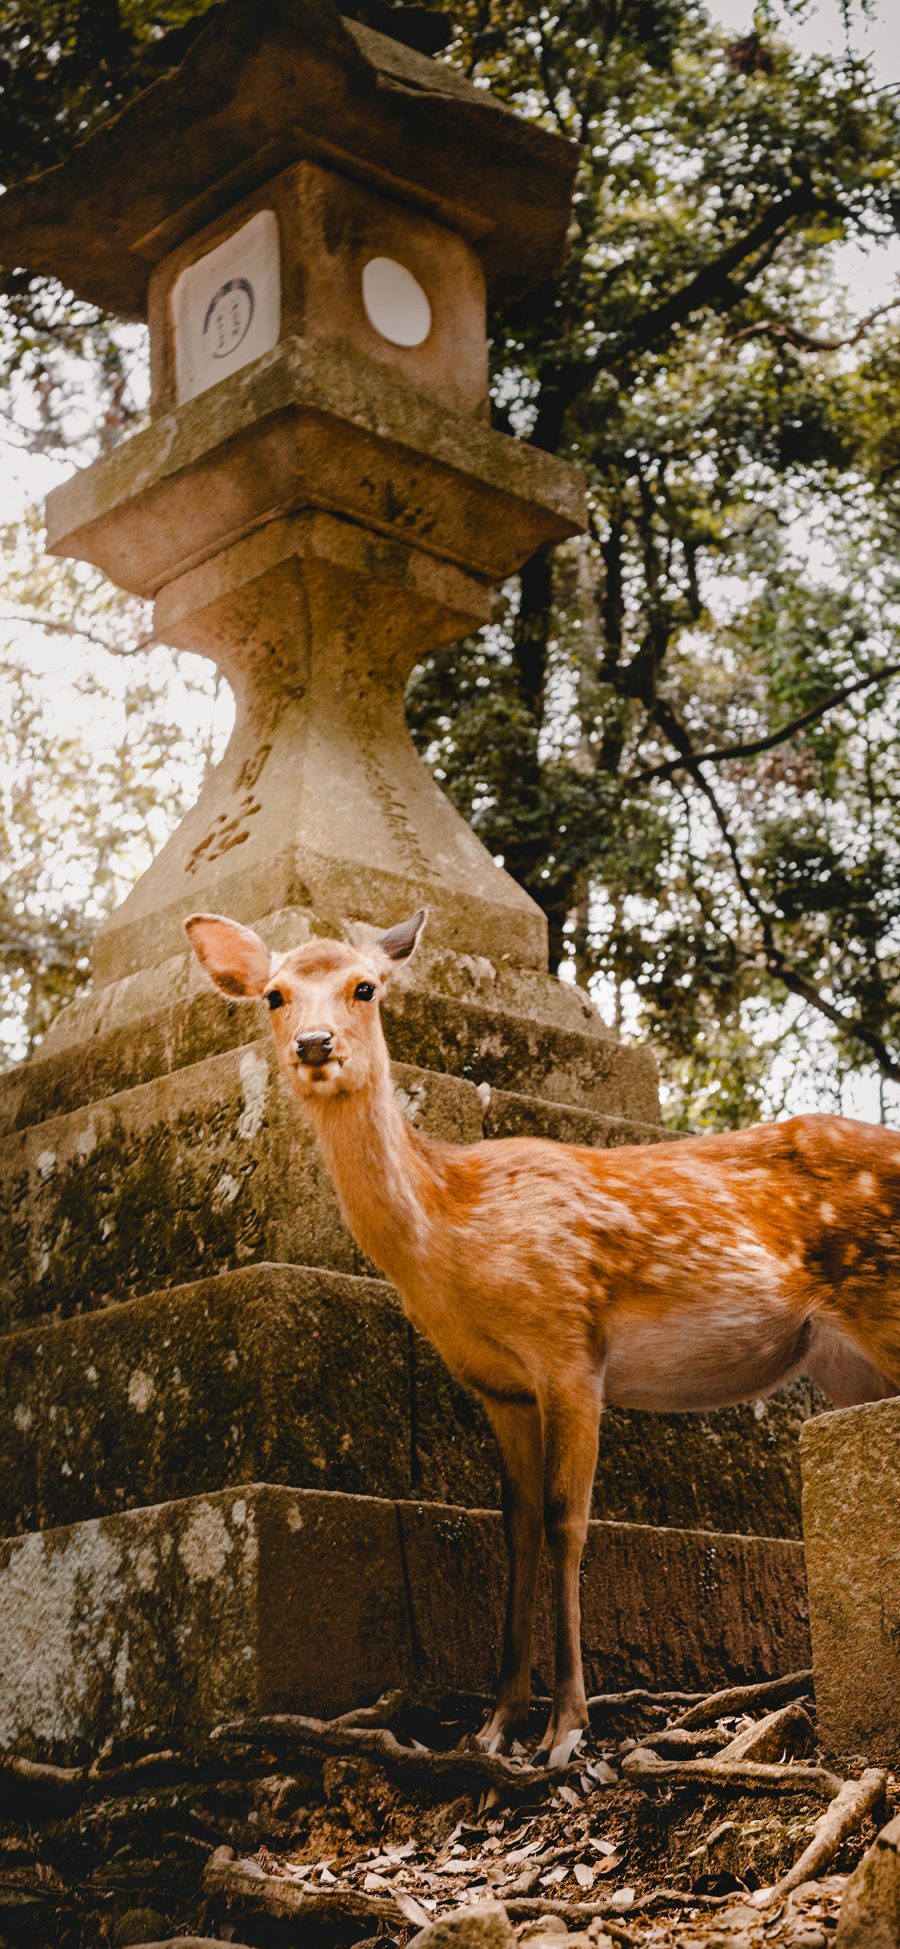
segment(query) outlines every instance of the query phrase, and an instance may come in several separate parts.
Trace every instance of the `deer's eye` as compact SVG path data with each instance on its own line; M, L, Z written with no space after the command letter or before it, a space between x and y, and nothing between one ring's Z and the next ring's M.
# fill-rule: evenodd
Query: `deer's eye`
M267 991L266 998L269 1009L273 1010L282 1006L284 1002L284 996L278 988Z
M369 1002L373 1000L375 993L375 984L364 981L357 984L354 993L354 1000Z

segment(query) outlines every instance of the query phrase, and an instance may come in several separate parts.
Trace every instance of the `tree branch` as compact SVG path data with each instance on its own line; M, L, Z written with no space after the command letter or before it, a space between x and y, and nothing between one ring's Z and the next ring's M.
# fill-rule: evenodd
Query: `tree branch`
M85 626L53 617L38 611L18 610L6 610L0 616L0 623L18 623L39 629L47 633L76 638L115 656L131 656L144 653L157 646L160 641L153 632L147 632L128 647L111 643Z
M798 350L812 352L829 352L856 346L863 339L875 321L900 307L900 298L895 298L874 308L859 323L852 333L839 337L825 337L808 333L786 321L765 319L743 328L729 337L729 344L737 344L755 337L766 336L789 343Z
M669 778L679 770L690 769L692 764L698 765L758 755L787 741L799 731L860 691L882 684L900 673L900 661L884 666L831 693L817 704L762 737L726 747L714 747L698 753L692 751L690 757L679 757L635 774L623 782L626 790L655 780Z

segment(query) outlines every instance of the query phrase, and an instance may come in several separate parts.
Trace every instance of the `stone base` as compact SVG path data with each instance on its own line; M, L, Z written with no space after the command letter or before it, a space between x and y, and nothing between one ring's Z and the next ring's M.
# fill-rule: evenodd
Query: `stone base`
M900 1762L900 1504L897 1485L900 1466L900 1397L819 1416L802 1431L803 1512L819 1734L832 1753L865 1754L870 1761Z
M0 1750L76 1761L116 1734L178 1715L178 1734L201 1732L231 1714L289 1710L329 1715L370 1699L397 1684L423 1696L492 1690L498 1659L506 1578L501 1520L493 1513L261 1485L245 1485L0 1543ZM584 1643L588 1689L641 1685L698 1687L759 1678L806 1664L808 1653L802 1551L796 1543L596 1522L591 1528L584 1569ZM551 1683L551 1580L543 1566L534 1675L541 1691Z

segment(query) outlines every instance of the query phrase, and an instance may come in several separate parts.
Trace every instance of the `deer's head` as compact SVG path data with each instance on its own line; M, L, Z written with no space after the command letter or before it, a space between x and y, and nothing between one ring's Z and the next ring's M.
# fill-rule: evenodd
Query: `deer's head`
M379 999L397 967L412 954L426 920L426 910L422 910L362 949L331 939L316 939L282 955L272 955L256 932L219 915L193 915L185 923L186 934L208 977L229 998L267 1003L281 1068L293 1092L305 1102L347 1093L365 1086L386 1069L387 1055L379 1017Z

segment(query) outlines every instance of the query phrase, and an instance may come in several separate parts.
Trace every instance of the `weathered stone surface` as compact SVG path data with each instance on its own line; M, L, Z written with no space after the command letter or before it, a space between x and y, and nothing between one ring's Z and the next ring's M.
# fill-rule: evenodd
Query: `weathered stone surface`
M448 1949L514 1949L516 1934L501 1902L485 1901L431 1923L413 1937L409 1949Z
M588 1691L639 1685L694 1688L764 1677L808 1663L809 1647L802 1546L795 1542L594 1522L590 1526L582 1576L583 1644ZM408 1568L413 1634L428 1687L464 1691L490 1691L499 1655L505 1596L505 1575L498 1515L410 1503L401 1510L405 1560ZM551 1688L553 1632L550 1572L544 1560L539 1591L536 1648L536 1681L545 1692Z
M231 1482L259 1481L403 1497L415 1489L409 1331L392 1290L382 1282L288 1266L266 1265L223 1275L69 1319L49 1321L0 1341L0 1535L63 1524L177 1497L222 1490ZM486 1473L485 1431L477 1430L471 1445Z
M215 1496L194 1498L0 1544L0 1631L5 1653L0 1678L0 1749L78 1755L118 1732L170 1715L176 1703L183 1730L201 1730L228 1713L305 1706L331 1712L378 1692L384 1672L407 1670L406 1608L395 1511L391 1503L250 1485Z
M850 1877L842 1900L834 1949L896 1949L900 1939L900 1815L896 1815L881 1831Z
M900 1499L898 1495L898 1459L900 1455L900 1398L826 1414L807 1424L802 1434L803 1517L820 1738L836 1753L865 1753L869 1759L896 1764L900 1756Z
M323 1265L351 1272L371 1271L345 1229L316 1142L276 1077L274 1053L267 1038L21 1132L0 1141L0 1325L55 1311L68 1314L124 1295L262 1260ZM412 1120L449 1141L475 1141L482 1135L482 1104L473 1083L400 1066L394 1072Z
M148 598L274 517L301 508L335 509L354 522L440 557L493 584L513 572L543 540L561 540L584 527L583 478L576 468L493 430L487 423L439 404L381 365L294 337L152 424L52 492L47 501L49 551L92 561L129 592ZM167 594L159 624L168 641L168 607L184 604Z
M244 1710L338 1712L398 1683L427 1693L488 1690L494 1683L502 1619L505 1555L499 1514L261 1485L239 1485L228 1490L7 1541L0 1545L0 1749L75 1758L114 1734L169 1715L177 1698L182 1729L199 1731L225 1716ZM766 1675L807 1662L802 1553L799 1544L609 1524L591 1525L584 1575L584 1633L588 1687L636 1683L703 1686ZM549 1573L544 1566L539 1607L535 1677L547 1688L553 1645Z

